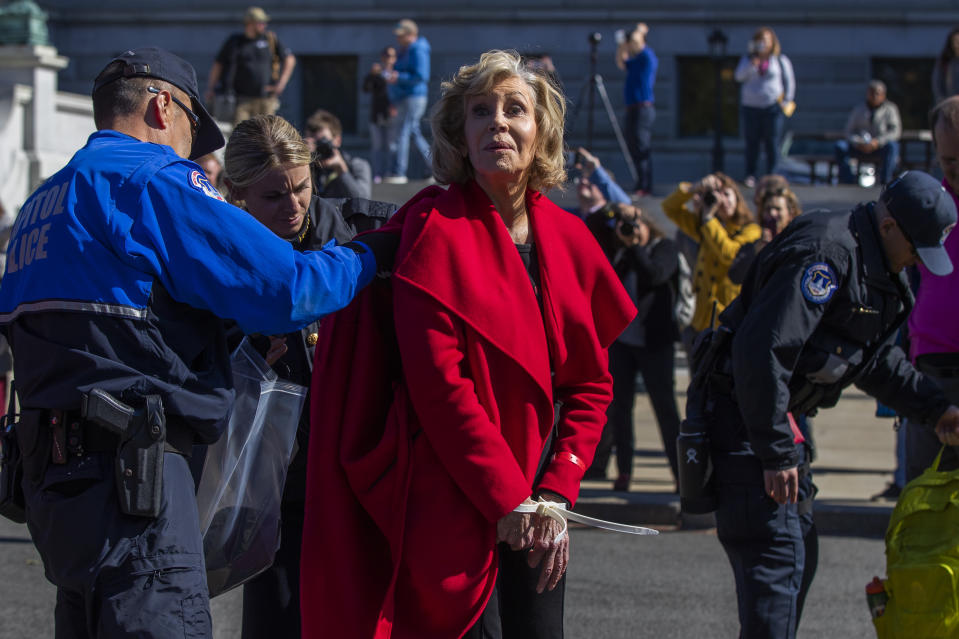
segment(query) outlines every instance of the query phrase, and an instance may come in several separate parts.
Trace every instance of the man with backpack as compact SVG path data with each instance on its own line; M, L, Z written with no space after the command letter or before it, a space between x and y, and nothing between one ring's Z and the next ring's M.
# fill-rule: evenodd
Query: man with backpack
M296 62L295 58L290 49L282 45L274 32L266 30L269 17L262 8L253 6L247 9L244 19L244 32L233 34L224 42L211 68L204 97L207 103L217 104L216 115L219 119L231 119L230 110L234 124L257 115L272 115L279 109L279 98L286 87ZM221 99L214 100L215 95Z

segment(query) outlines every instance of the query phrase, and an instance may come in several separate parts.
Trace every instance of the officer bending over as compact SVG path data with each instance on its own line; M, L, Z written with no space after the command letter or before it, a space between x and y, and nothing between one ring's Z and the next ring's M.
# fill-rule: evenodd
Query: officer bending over
M43 560L47 578L57 586L56 637L212 637L209 604L193 484L186 456L194 443L211 443L220 436L234 397L222 318L234 319L246 333L284 334L346 305L374 276L377 266L371 242L387 267L391 261L389 240L378 234L367 241L302 254L245 212L226 203L191 160L223 146L223 136L197 96L196 72L187 62L161 49L144 48L123 52L97 76L92 93L97 130L67 164L27 199L15 224L0 294L0 319L14 352L16 381L22 412L16 435L25 460L23 486L28 527Z
M952 199L932 176L913 170L889 184L876 203L861 204L850 212L813 211L797 218L759 254L748 273L739 297L719 316L723 325L696 349L703 368L690 387L688 420L705 422L717 483L716 531L735 573L742 638L794 638L806 593L816 570L818 547L810 508L815 489L808 471L808 453L795 423L800 415L836 404L844 387L853 384L917 422L935 424L940 441L959 445L959 408L951 406L936 383L913 368L893 340L914 302L902 269L920 260L936 275L948 274L953 268L941 244L957 219Z

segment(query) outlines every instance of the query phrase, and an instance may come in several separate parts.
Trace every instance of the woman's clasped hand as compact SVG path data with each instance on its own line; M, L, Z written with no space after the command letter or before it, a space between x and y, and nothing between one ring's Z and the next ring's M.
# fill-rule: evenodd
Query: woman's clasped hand
M497 541L509 545L512 551L529 550L527 562L532 567L542 566L537 587L538 593L555 588L564 574L568 565L569 555L569 538L564 533L564 525L552 517L534 512L521 512L513 511L500 519L497 525ZM563 497L550 493L543 493L542 498L548 501L564 502ZM534 506L539 503L528 497L522 505Z

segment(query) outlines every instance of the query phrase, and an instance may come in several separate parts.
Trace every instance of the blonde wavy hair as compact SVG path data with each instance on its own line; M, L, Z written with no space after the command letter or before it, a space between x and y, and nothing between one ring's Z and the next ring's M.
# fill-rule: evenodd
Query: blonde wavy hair
M481 55L477 63L461 67L450 81L442 83L440 98L431 111L430 121L432 130L432 169L434 178L441 184L464 183L475 177L473 167L463 151L466 147L464 132L467 98L488 93L496 85L506 79L516 77L525 82L530 89L535 102L535 120L537 127L537 137L532 164L528 173L528 185L537 191L545 192L566 182L563 137L566 107L564 95L546 75L528 69L516 51L492 50Z
M244 205L233 197L233 189L246 187L256 183L272 170L279 167L293 167L307 165L311 163L311 152L296 128L282 117L275 115L259 115L236 124L224 150L224 162L223 173L230 186L230 201L238 206Z

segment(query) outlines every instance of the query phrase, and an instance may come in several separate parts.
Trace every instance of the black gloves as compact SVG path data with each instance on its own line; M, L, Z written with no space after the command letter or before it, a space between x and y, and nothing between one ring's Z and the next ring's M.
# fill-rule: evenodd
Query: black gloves
M365 253L367 246L376 258L377 273L391 272L393 268L400 237L399 233L383 231L376 231L367 233L344 245L359 254Z

